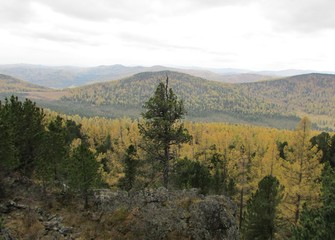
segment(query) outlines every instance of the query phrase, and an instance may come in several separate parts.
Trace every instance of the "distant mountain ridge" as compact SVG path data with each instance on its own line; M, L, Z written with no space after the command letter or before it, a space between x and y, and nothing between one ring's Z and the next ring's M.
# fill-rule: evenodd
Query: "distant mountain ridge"
M147 72L172 71L184 73L210 80L231 83L241 83L254 82L274 79L279 77L297 75L303 73L310 73L311 71L294 70L274 71L267 71L255 72L247 70L224 68L220 69L192 68L167 67L158 65L150 67L137 66L129 67L118 64L105 66L89 67L59 66L50 66L21 64L13 64L9 65L0 65L0 74L6 74L26 81L35 84L47 87L60 89L64 88L81 86L98 82L103 82L125 78L141 72Z

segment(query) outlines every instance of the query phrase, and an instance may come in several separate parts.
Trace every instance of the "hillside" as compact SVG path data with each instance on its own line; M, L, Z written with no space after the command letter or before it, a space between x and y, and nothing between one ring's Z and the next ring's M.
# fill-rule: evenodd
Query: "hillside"
M335 124L335 121L333 117L335 114L335 75L325 74L318 74L315 73L311 74L307 74L290 77L278 80L261 82L246 84L240 84L239 87L241 88L242 92L250 96L254 96L267 102L272 102L279 106L282 112L293 112L300 116L307 115L320 126L334 128Z
M128 78L117 81L105 83L101 83L69 90L68 96L61 98L65 106L81 106L80 110L90 115L100 115L112 117L120 117L125 116L138 117L142 109L142 105L153 93L159 81L164 81L168 74L170 85L178 96L184 100L185 106L188 112L188 118L193 120L216 121L221 121L239 123L250 123L271 126L278 124L282 127L291 127L295 125L297 120L292 114L280 113L277 104L264 101L244 93L235 85L211 81L178 72L162 71L164 72L152 72L140 73Z
M1 74L0 75L0 92L16 92L14 93L21 92L41 91L46 91L47 89L48 88L44 87L29 83L23 81L7 75Z
M101 116L115 118L126 117L138 118L143 110L142 105L153 93L159 81L165 81L166 75L169 75L170 85L178 96L183 99L188 113L187 118L194 121L209 121L252 124L291 129L297 124L298 118L307 115L313 122L315 127L323 129L334 129L335 121L333 117L335 113L334 107L335 101L335 75L323 74L308 74L262 82L237 84L230 84L212 81L179 72L162 71L160 72L151 72L139 73L124 79L89 85L83 87L67 89L60 91L54 91L31 88L18 88L23 82L16 82L16 88L2 88L1 97L8 96L7 92L15 92L22 96L31 98L43 107L68 114L78 114L84 116Z

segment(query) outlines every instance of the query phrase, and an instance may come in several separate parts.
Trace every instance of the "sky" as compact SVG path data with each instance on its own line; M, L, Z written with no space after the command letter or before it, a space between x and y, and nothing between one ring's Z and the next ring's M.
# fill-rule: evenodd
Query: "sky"
M254 70L269 70L298 69L324 71L335 71L335 0L329 0L129 0L0 0L0 64L26 63L30 64L53 65L91 66L121 64L128 66L149 66L156 65L213 68L236 68Z

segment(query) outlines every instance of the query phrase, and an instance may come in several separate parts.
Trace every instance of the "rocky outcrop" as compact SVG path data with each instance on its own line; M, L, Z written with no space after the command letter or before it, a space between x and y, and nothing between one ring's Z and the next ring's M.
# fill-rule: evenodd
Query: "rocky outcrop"
M142 191L128 192L120 191L114 192L107 190L96 191L95 196L95 202L96 206L101 212L108 213L112 213L112 216L116 216L114 223L115 230L119 233L118 238L121 239L192 239L197 240L214 239L238 239L238 228L236 222L236 207L226 196L204 196L198 193L196 189L181 191L169 191L165 188L154 189L147 189Z
M53 215L48 213L44 210L38 207L32 208L23 204L20 204L12 200L11 200L6 203L0 205L0 213L4 214L9 215L14 213L17 217L24 217L28 213L31 215L35 215L38 221L43 228L42 231L44 231L43 236L39 239L73 239L71 235L73 232L73 228L65 226L62 222L63 222L63 218L58 215ZM7 239L17 239L11 236L10 230L9 230L4 227L0 228L0 238Z
M192 240L221 239L239 239L238 228L236 222L236 208L229 198L222 196L204 196L195 189L181 191L170 191L164 188L125 192L126 191L97 190L90 202L91 207L87 209L82 208L82 199L77 197L59 198L57 194L47 196L48 203L38 196L40 191L32 184L25 195L19 191L22 187L18 189L19 195L12 194L8 199L0 201L0 238L9 239L90 239L102 240L106 239L121 240L134 239L143 240L188 239Z

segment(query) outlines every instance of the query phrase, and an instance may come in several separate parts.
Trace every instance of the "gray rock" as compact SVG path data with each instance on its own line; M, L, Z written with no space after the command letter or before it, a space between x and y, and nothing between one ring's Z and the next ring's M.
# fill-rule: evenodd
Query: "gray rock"
M115 229L124 235L123 239L191 239L198 240L215 239L224 239L231 240L239 238L238 227L236 221L236 207L229 198L222 196L203 196L195 189L179 191L169 191L164 188L157 189L145 189L141 191L125 192L121 191L113 192L109 192L106 190L95 192L97 206L100 211L112 213L116 213L121 209L128 214L115 225Z
M12 200L10 200L5 204L1 204L0 207L0 213L2 213L6 214L16 210L26 209L27 207Z

